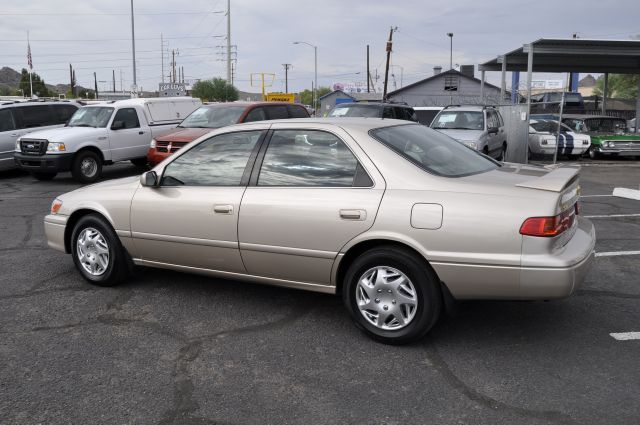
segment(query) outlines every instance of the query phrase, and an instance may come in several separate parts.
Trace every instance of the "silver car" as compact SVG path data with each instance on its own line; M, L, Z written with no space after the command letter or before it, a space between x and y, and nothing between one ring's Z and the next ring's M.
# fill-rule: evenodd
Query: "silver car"
M453 299L543 300L570 296L582 282L594 255L595 234L592 223L578 215L579 168L548 168L498 163L423 125L399 120L357 118L280 120L237 125L216 130L198 139L141 176L103 182L61 195L52 202L51 213L44 218L49 247L71 254L79 273L92 284L110 286L126 279L130 263L340 295L358 327L380 342L399 344L421 339L435 323L446 301Z

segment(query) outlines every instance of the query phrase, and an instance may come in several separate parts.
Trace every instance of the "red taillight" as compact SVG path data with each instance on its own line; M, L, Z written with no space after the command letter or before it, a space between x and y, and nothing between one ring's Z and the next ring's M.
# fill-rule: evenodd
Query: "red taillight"
M577 211L577 204L573 207L556 216L550 217L533 217L525 220L520 229L520 234L528 236L545 237L553 237L558 235L569 229L573 225Z

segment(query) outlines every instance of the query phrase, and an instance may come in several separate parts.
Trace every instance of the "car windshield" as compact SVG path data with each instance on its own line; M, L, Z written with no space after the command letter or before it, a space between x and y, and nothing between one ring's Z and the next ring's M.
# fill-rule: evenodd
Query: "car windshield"
M381 116L381 107L376 105L345 105L343 106L336 106L329 114L330 117L372 117L376 118Z
M594 118L592 119L586 119L585 122L587 131L595 132L610 133L622 133L626 131L626 121L622 119Z
M558 121L550 120L543 120L535 122L531 121L531 126L536 132L549 133L553 133L557 132L558 128ZM561 128L561 132L572 131L569 127L562 123Z
M489 158L445 135L419 124L412 124L374 129L370 131L371 136L416 165L429 172L438 175L448 177L460 177L489 171L500 167L498 163Z
M242 113L246 110L246 106L235 106L220 105L216 106L210 106L200 107L183 120L179 127L190 128L218 128L237 123Z
M477 111L445 111L447 112L442 112L436 117L431 125L432 128L437 129L453 129L476 130L484 130L484 121L483 112Z
M113 113L114 109L113 107L82 107L75 112L69 121L68 126L73 127L106 127Z

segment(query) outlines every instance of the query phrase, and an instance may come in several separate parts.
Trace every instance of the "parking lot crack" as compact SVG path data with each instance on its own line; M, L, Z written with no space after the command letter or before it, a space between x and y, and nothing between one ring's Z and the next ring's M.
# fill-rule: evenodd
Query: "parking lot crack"
M453 372L448 364L440 354L437 349L432 339L427 342L427 352L429 358L436 369L447 383L470 400L490 410L503 412L531 418L545 420L552 423L569 424L578 424L570 416L562 412L549 410L543 411L524 408L510 405L492 398L481 393L464 382Z

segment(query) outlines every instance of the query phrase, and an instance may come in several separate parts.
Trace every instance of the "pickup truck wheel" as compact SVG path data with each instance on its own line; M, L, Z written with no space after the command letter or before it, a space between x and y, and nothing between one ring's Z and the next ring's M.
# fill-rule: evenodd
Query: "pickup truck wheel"
M82 151L77 154L73 161L71 171L74 178L82 183L91 183L97 180L101 176L102 170L102 162L99 156L94 151Z
M100 286L113 286L126 279L128 272L127 258L119 239L110 225L106 220L95 214L90 214L81 218L75 226L72 234L71 245L73 261L83 278L92 284Z
M507 149L507 145L506 141L504 141L502 146L500 154L498 158L498 161L504 161L506 156Z
M31 175L38 180L43 181L48 181L53 179L57 174L56 172L32 172Z

